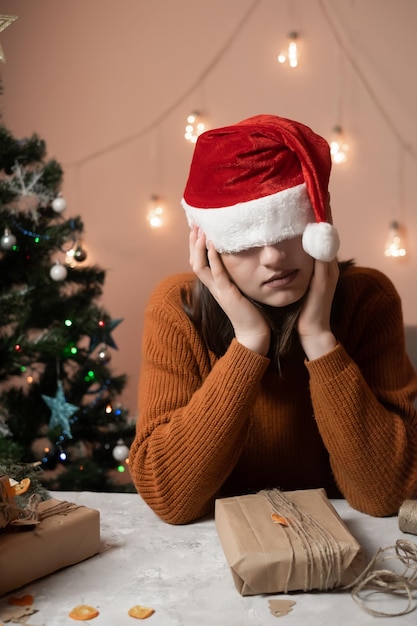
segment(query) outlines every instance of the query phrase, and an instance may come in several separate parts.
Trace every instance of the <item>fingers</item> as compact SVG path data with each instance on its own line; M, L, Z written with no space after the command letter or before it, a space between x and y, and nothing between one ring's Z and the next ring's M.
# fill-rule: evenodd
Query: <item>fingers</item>
M194 226L191 231L189 239L190 251L190 257L189 259L191 267L196 274L200 277L200 273L209 267L207 252L207 244L205 235L200 228Z
M228 276L224 266L221 258L219 254L212 243L213 242L207 242L207 256L208 262L213 278L215 282L219 282L227 278L227 283L230 283L230 280Z
M339 268L338 264L337 259L333 259L332 261L328 262L323 261L315 260L313 276L313 280L317 283L321 282L326 284L330 281L332 283L336 283L339 275Z
M219 283L219 289L226 276L226 273L220 256L215 249L211 242L207 242L205 234L197 227L193 227L190 233L189 241L190 245L190 264L193 271L208 288L213 291L214 287Z
M228 318L233 327L236 339L244 346L260 354L266 355L269 348L271 334L269 325L264 317L260 312L239 290L231 279L223 263L221 255L217 252L213 244L207 241L204 232L194 226L190 233L190 263L194 272L200 280L208 289Z

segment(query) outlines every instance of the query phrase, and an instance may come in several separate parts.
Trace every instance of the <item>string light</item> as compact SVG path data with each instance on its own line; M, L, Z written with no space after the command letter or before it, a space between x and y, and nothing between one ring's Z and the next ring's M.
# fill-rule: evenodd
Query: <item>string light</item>
M93 370L89 370L86 374L84 378L85 382L87 382L87 383L95 380L96 376L94 371Z
M76 266L74 255L75 257L75 242L74 244L66 253L65 259L65 263L71 267L75 267L75 264Z
M386 257L399 259L405 257L407 253L406 244L406 230L404 226L405 202L404 175L405 162L404 162L406 151L401 147L399 155L397 175L398 199L396 203L396 210L395 217L391 220L385 245L385 249L384 253Z
M184 136L187 141L193 144L196 143L198 136L205 130L206 126L205 122L202 116L199 112L193 112L188 115L187 119L187 123L185 128L185 132Z
M122 146L139 139L146 135L151 131L160 127L161 123L169 117L180 105L186 101L214 70L224 58L227 53L244 28L259 5L261 4L262 0L252 0L252 2L237 22L230 35L221 48L217 51L215 55L202 70L193 83L187 86L186 90L178 96L176 100L170 103L167 100L167 106L159 115L148 124L136 132L132 133L127 136L86 155L80 159L67 163L66 168L80 168L94 160L121 148Z
M342 163L346 162L347 158L347 154L349 150L349 145L346 140L341 126L338 125L334 127L332 136L330 140L330 147L332 162L336 164Z
M148 209L147 218L149 225L152 229L156 229L161 228L164 224L164 220L165 210L163 204L160 199L157 195L153 195Z
M358 62L346 45L344 39L340 35L328 11L327 3L323 0L318 0L319 6L331 29L340 49L356 74L374 105L397 141L404 157L406 154L415 160L417 158L412 144L402 136L395 123L395 118L391 118L366 77L363 71L360 61ZM405 242L405 229L397 220L393 220L390 225L384 253L386 257L399 259L405 257L407 253ZM400 167L399 186L400 196L403 196L403 163L401 162ZM405 211L404 197L400 197L399 210Z
M385 256L389 257L398 258L406 256L407 253L405 243L404 234L404 230L397 221L393 220L390 225L388 235L385 246Z
M299 36L296 31L292 31L288 36L288 44L286 49L280 53L277 57L278 63L283 64L288 63L290 67L294 68L298 66L299 62Z

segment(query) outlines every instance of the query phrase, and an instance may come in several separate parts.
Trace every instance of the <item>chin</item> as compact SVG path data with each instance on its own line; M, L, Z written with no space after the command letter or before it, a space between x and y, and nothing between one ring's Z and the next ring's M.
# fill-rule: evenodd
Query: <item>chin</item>
M272 307L279 308L283 308L291 305L296 303L302 298L304 294L300 293L279 293L257 300L262 304Z

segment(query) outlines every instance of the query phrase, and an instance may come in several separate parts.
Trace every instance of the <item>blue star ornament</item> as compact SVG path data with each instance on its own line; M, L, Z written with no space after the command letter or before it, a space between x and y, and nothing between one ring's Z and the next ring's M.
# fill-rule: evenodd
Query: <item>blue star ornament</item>
M92 352L98 345L103 343L115 349L119 349L118 348L111 335L111 332L123 321L123 317L118 319L112 320L105 322L102 319L99 323L99 327L97 333L90 338L90 342L89 351Z
M72 436L69 419L72 415L78 411L79 407L66 402L62 382L58 381L57 389L55 397L51 397L44 395L41 396L52 412L49 424L49 428L53 429L57 426L62 426L62 433L69 438L72 438Z

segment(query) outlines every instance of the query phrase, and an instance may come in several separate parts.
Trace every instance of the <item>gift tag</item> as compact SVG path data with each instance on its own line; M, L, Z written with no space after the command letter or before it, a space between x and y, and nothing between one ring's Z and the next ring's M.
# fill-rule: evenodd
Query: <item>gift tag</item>
M273 600L268 600L270 612L277 617L281 617L287 615L292 609L292 607L297 603L295 601L282 599L271 599Z

